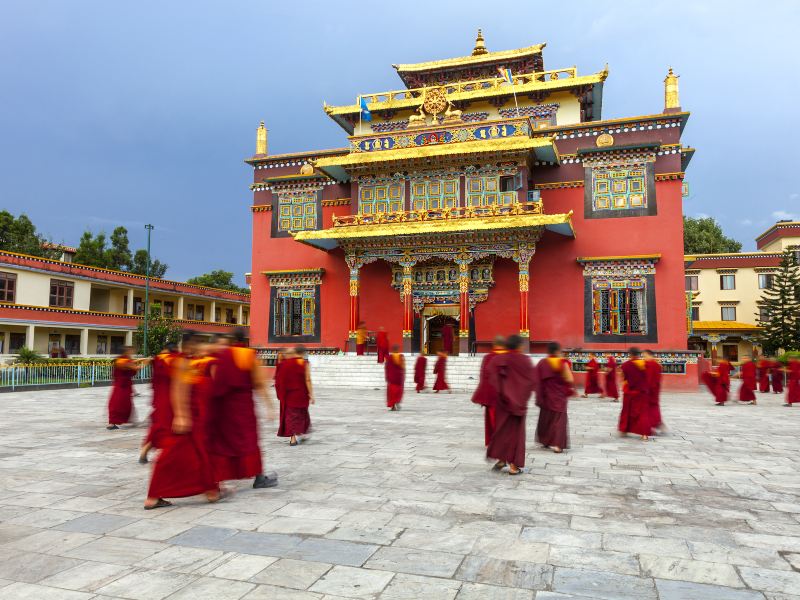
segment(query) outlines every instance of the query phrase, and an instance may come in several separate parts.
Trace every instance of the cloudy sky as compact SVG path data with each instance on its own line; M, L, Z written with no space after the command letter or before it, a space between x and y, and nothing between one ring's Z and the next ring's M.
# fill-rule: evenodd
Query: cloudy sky
M670 64L680 76L682 107L693 112L683 142L698 148L687 175L692 195L684 201L686 215L714 215L728 232L753 250L753 238L778 218L800 218L800 185L796 172L797 101L800 95L795 37L800 19L800 2L599 1L546 2L523 0L498 5L484 0L375 2L170 1L4 0L0 5L0 208L26 213L53 240L75 244L84 228L109 231L119 223L129 228L134 247L144 245L144 223L154 223L153 255L171 265L167 277L183 279L218 267L235 272L240 283L250 267L250 170L241 160L254 152L255 127L264 118L270 130L270 153L337 147L345 144L344 133L322 112L322 103L352 103L358 93L398 89L401 85L390 64L468 55L478 26L483 28L489 50L501 50L545 42L545 68L577 65L581 74L610 66L603 105L605 118L655 113L663 107L663 77Z

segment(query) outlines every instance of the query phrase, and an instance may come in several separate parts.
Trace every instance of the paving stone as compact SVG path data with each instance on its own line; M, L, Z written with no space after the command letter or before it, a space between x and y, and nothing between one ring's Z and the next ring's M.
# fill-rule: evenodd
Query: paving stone
M303 590L307 589L323 575L331 569L332 564L301 560L287 559L280 559L253 576L251 580L257 583Z
M534 597L534 592L530 590L526 590L472 583L464 583L458 593L456 600L532 600ZM537 593L537 599L540 594Z
M302 503L290 503L273 512L273 516L282 517L289 517L301 519L310 519L335 520L347 512L345 509L321 506L316 504Z
M439 552L426 551L389 547L382 547L366 562L365 567L373 569L420 575L440 577L452 577L462 561L462 555Z
M111 532L116 537L127 537L146 540L157 541L164 541L174 537L192 528L192 523L183 523L163 521L155 519L142 519L120 528L116 529Z
M514 561L506 561L474 556L468 556L463 561L455 576L459 580L537 590L543 590L549 587L552 578L553 566Z
M472 554L502 560L511 560L535 563L548 563L549 548L548 544L514 539L510 541L506 538L498 538L485 537L478 539L472 550Z
M255 555L242 555L234 555L234 556L208 573L211 576L218 578L240 580L248 580L278 560L276 557L261 556Z
M548 563L559 566L590 569L630 575L639 575L639 562L634 555L628 553L581 548L566 546L558 546L550 545Z
M289 517L275 517L269 518L258 527L258 531L265 532L292 534L319 535L325 535L337 526L338 521Z
M543 527L527 527L522 530L520 537L523 541L547 543L564 546L575 546L583 548L593 548L600 549L602 541L601 533L592 532L576 531L575 530Z
M181 589L177 592L169 596L169 600L238 600L257 587L255 584L238 581L231 581L206 577L201 577Z
M36 583L50 576L81 564L80 560L42 554L24 552L0 561L0 578L29 583Z
M8 586L2 588L2 593L5 598L16 600L93 600L96 596L90 593L71 591L42 585L38 585L16 582Z
M125 576L97 590L101 594L120 597L131 600L161 600L186 586L195 580L195 576L161 571L138 571Z
M661 538L655 539L651 537L634 536L611 534L603 534L603 549L639 554L656 553L663 556L670 556L678 558L693 558L686 541L677 539Z
M99 514L88 514L71 520L56 527L58 530L96 534L104 534L132 523L133 519L122 516L98 513Z
M93 561L124 565L132 565L167 547L163 543L140 540L111 537L107 536L94 540L83 545L63 552L64 556Z
M65 551L81 546L97 538L97 535L82 533L68 532L64 532L56 530L32 530L37 532L32 535L17 539L4 545L5 547L28 552L36 552L46 554L60 554Z
M563 568L557 567L554 572L552 587L552 591L602 600L655 600L657 596L653 580L630 576L597 571Z
M791 568L776 550L757 548L735 547L717 544L689 541L687 544L694 559L704 561L782 570L787 570Z
M195 526L167 540L171 544L220 550L225 549L226 541L240 532L235 529L201 526Z
M363 528L357 527L339 527L326 535L325 538L373 544L386 545L391 544L403 531L402 529L389 527Z
M340 566L336 566L310 587L311 591L327 594L339 595L345 597L363 599L375 599L388 584L394 576L395 572L389 572Z
M142 569L172 571L183 573L192 573L214 560L222 556L223 552L199 548L175 546L165 549L139 562L135 566Z
M76 518L84 516L85 513L81 513L73 510L59 510L52 508L42 508L33 510L22 508L23 512L8 520L6 524L13 525L28 525L41 528L54 527L61 524ZM0 541L3 537L2 531L0 531Z
M748 590L738 590L725 587L694 583L685 581L676 581L655 579L656 586L660 600L764 600L764 595L759 592Z
M76 566L44 579L41 583L49 586L79 591L93 591L110 583L132 571L131 567L90 561L82 562Z
M381 600L453 600L458 592L462 585L459 581L399 573L394 576L389 584L384 590L380 597Z
M454 553L459 554L469 554L478 538L474 535L467 535L454 533L451 531L441 535L432 535L427 531L417 531L409 529L403 532L393 544L394 547L401 547Z
M307 591L294 590L267 585L259 585L252 591L245 596L243 600L324 600L324 595Z
M311 538L303 541L285 554L289 558L293 558L316 561L349 566L362 566L367 559L374 554L378 547L374 545L327 539L317 539Z
M28 537L39 532L40 530L36 528L23 525L3 523L0 526L0 544L4 544L13 543L14 541Z
M225 510L214 510L198 518L195 522L202 525L243 530L255 530L268 521L270 517L264 514Z
M286 556L304 540L300 536L244 531L223 540L218 547L224 550L240 553L279 557Z
M731 565L649 555L639 555L643 575L656 578L680 580L732 587L744 587L735 570Z
M648 536L649 532L646 525L642 523L633 521L617 521L605 519L588 518L583 516L573 516L571 523L571 528L576 530L585 531L592 531L606 533L614 533L624 535L629 535Z
M748 567L742 567L738 570L744 582L751 588L768 592L772 592L792 594L796 592L800 591L800 572L771 570Z

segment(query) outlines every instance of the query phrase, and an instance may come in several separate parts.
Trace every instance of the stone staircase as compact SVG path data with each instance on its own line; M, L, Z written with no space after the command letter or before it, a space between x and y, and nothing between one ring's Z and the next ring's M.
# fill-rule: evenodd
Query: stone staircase
M312 370L312 382L315 386L334 387L375 388L384 389L386 385L384 375L384 366L377 363L376 355L356 356L351 354L341 355L313 355L309 357ZM449 356L447 363L447 380L451 388L458 391L473 391L477 385L480 365L483 356ZM406 389L413 389L414 366L416 359L416 355L406 355ZM432 371L437 357L428 357L427 366L426 385L430 390L435 379Z

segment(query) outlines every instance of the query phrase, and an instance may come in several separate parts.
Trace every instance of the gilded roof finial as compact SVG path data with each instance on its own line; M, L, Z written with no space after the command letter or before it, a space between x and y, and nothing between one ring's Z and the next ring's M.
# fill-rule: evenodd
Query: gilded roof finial
M256 151L255 155L267 155L268 151L267 140L267 130L265 127L264 121L262 120L257 130Z
M681 110L679 98L678 80L678 76L674 74L672 67L669 67L668 73L664 81L665 87L665 99L664 112L678 112Z
M484 40L481 29L478 29L475 46L472 52L472 56L477 56L487 54L488 52L485 45Z

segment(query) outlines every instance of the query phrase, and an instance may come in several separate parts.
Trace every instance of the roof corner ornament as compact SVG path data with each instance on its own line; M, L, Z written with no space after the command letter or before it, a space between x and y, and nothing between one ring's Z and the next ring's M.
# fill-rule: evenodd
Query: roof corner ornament
M664 112L678 112L681 110L679 98L678 78L679 76L674 74L672 67L669 67L668 73L664 81L665 89L665 97Z
M478 56L488 54L488 50L486 48L483 35L482 34L482 30L478 29L477 35L474 48L472 52L472 56Z
M256 156L266 156L268 152L267 137L267 130L264 121L262 120L257 130L256 151Z

